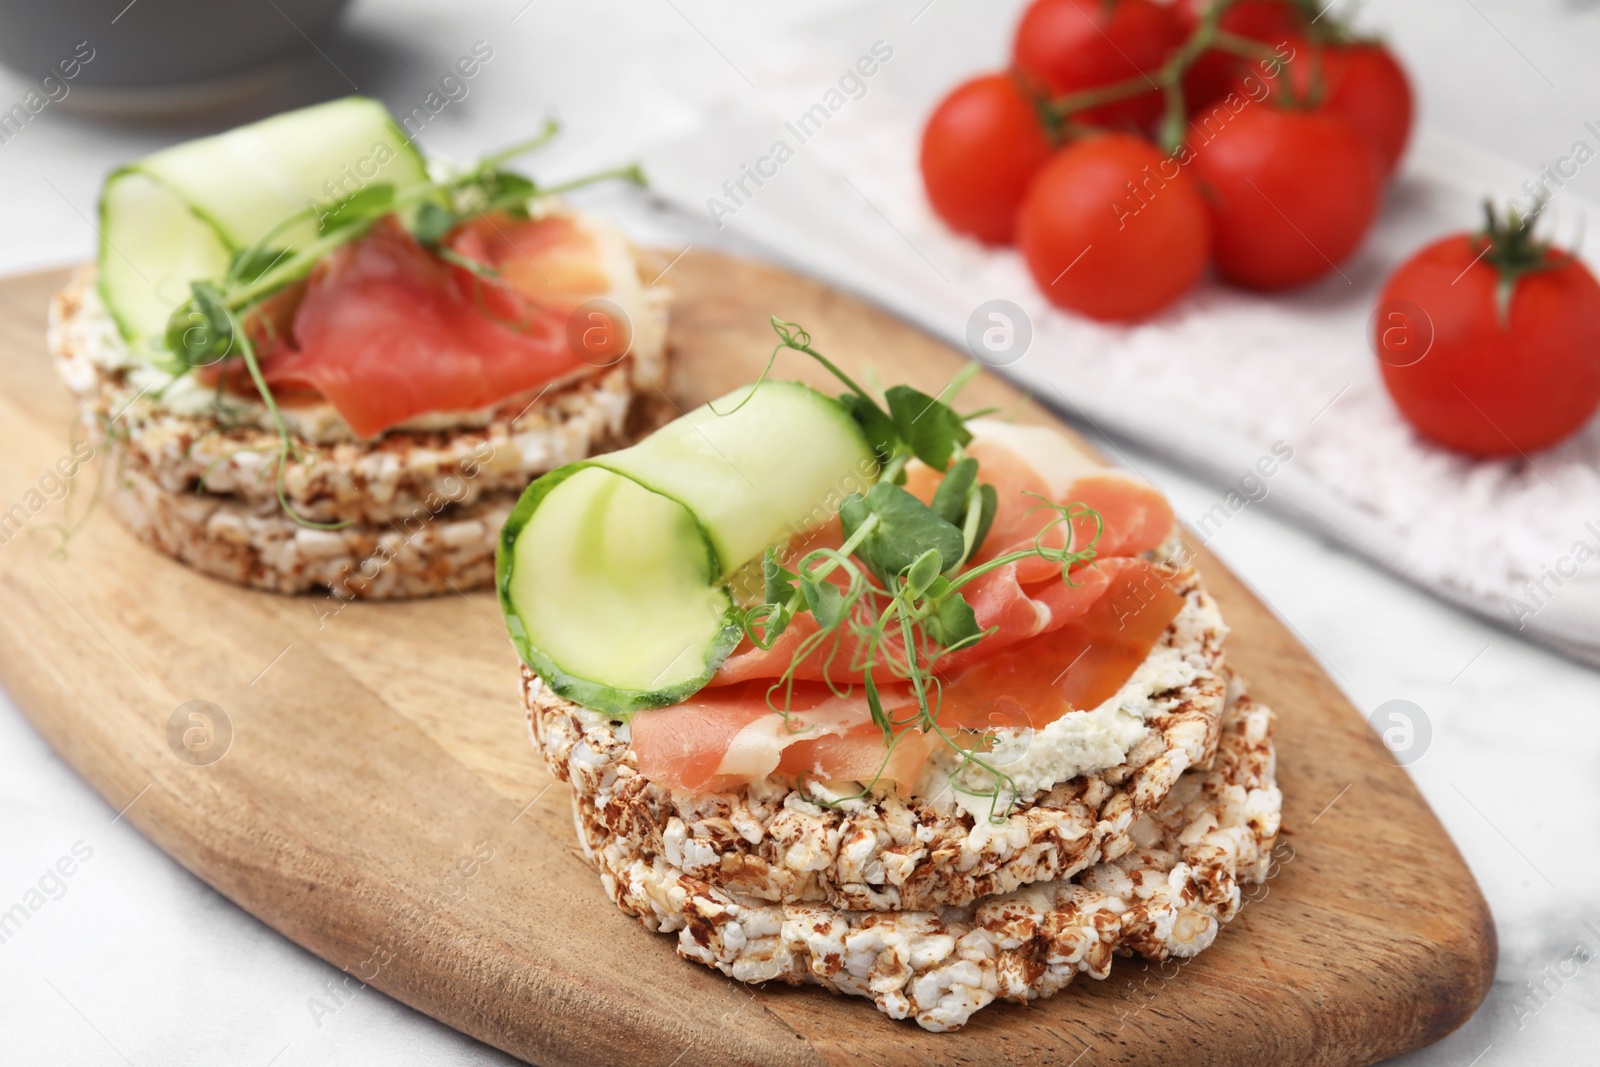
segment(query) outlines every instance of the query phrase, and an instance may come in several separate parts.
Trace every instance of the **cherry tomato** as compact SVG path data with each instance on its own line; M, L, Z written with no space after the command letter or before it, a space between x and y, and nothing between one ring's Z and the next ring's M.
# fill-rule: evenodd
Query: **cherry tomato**
M1307 108L1313 101L1313 87L1321 85L1325 51L1324 46L1296 34L1284 37L1274 47L1274 56L1252 61L1246 60L1235 68L1232 81L1226 90L1258 101L1264 96L1280 106Z
M1219 29L1266 44L1275 48L1286 41L1300 37L1306 30L1306 19L1295 5L1284 0L1241 0L1224 13L1219 21ZM1251 60L1212 48L1203 53L1185 74L1183 84L1186 102L1192 114L1223 98L1243 75L1257 68ZM1186 34L1192 31L1210 6L1211 0L1179 0L1174 9Z
M1504 456L1530 452L1555 444L1584 425L1600 406L1600 282L1570 254L1550 248L1544 254L1541 268L1514 275L1506 301L1501 268L1485 253L1485 234L1456 234L1426 247L1395 271L1383 290L1374 321L1375 343L1385 384L1404 417L1423 435L1450 448L1481 456Z
M1213 257L1220 275L1240 285L1261 290L1283 289L1309 282L1334 269L1359 246L1376 213L1381 189L1380 166L1371 148L1344 118L1324 112L1281 110L1268 104L1249 102L1212 133L1209 129L1186 147L1193 155L1192 170L1206 188L1214 226Z
M1017 226L1019 248L1039 287L1054 304L1103 320L1136 320L1155 312L1190 288L1204 270L1211 240L1207 208L1194 182L1178 163L1140 136L1107 132L1074 142L1057 153L1037 176L1019 212Z
M1007 243L1012 237L1017 209L1033 177L1054 150L1035 105L1010 75L995 74L977 77L958 86L937 107L923 132L920 165L927 194L935 212L953 229L990 244Z
M1403 69L1389 50L1378 43L1317 44L1300 37L1288 37L1283 52L1288 62L1283 68L1264 63L1238 74L1230 90L1249 96L1261 96L1260 84L1252 84L1252 77L1266 83L1271 99L1282 102L1285 98L1284 71L1288 72L1295 100L1344 117L1373 148L1386 176L1394 170L1409 138L1414 112L1413 94Z
M1035 0L1024 13L1017 30L1012 57L1018 70L1056 96L1119 82L1159 68L1183 40L1182 30L1171 8L1145 0ZM1145 127L1162 113L1162 94L1153 91L1078 113L1074 120L1092 125Z
M1328 46L1324 53L1323 77L1326 95L1321 106L1348 119L1356 129L1376 150L1386 175L1395 169L1407 143L1413 122L1414 106L1412 90L1404 70L1386 47L1376 43Z

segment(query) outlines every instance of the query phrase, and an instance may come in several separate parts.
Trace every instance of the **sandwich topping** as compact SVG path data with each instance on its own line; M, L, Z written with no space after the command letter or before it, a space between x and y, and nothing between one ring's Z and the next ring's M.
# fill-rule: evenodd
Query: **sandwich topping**
M499 211L459 224L434 251L427 248L392 215L382 218L364 235L321 259L304 281L285 288L249 323L260 335L255 348L263 379L280 400L305 395L326 399L359 437L372 437L431 413L480 411L576 373L618 362L628 347L628 317L617 316L615 344L590 352L569 343L568 320L584 301L621 298L638 308L643 287L624 242L613 232L596 232L568 213L521 218ZM227 382L234 394L251 395L255 389L241 360L203 368L202 382Z
M164 150L111 175L102 197L105 243L99 263L99 295L120 339L94 354L103 368L123 370L172 410L208 410L264 423L281 432L289 452L292 439L368 439L399 428L429 429L487 420L501 405L622 362L633 347L636 322L648 347L659 348L664 316L647 293L626 239L597 220L566 210L556 194L595 179L640 176L631 168L547 187L506 168L509 160L548 141L554 125L524 144L461 169L426 164L377 102L349 97ZM360 146L364 169L337 165ZM574 328L574 314L588 304L594 310ZM320 432L304 431L302 415Z
M1172 639L1155 647L1115 694L1094 707L1063 715L1040 727L1019 727L996 720L989 732L992 737L989 761L1009 775L1019 796L1029 797L1052 789L1056 784L1125 765L1131 749L1151 733L1150 722L1163 712L1166 694L1183 691L1201 677L1207 667L1189 652L1204 634L1226 632L1215 603L1208 599L1188 598L1170 626ZM990 806L981 791L982 780L952 752L935 751L918 783L916 793L930 797L948 796L984 826Z
M520 270L496 269L488 251L463 239L478 270L500 270L509 279L493 294L505 304L523 301L527 309L502 321L484 318L478 304L488 285L481 276L432 256L392 219L379 222L370 234L336 253L274 303L273 329L258 354L264 379L300 437L320 445L377 437L388 431L439 432L487 426L571 382L621 365L623 354L642 367L639 377L659 378L667 319L665 293L647 288L626 237L602 219L545 200L527 220L495 219ZM91 287L80 295L89 319L77 329L80 360L63 368L77 391L93 389L95 374L122 375L129 393L158 397L163 410L184 417L221 415L229 425L276 427L240 360L222 361L191 371L128 341L107 312L102 294ZM582 304L595 302L598 323L618 326L618 333L576 354L568 325Z
M500 553L500 591L513 636L528 663L557 694L626 721L641 774L664 786L701 794L736 789L775 775L793 782L811 802L837 805L887 789L947 791L998 820L1022 797L1084 772L1118 765L1146 728L1128 687L1172 682L1184 669L1150 654L1185 608L1175 570L1148 557L1173 534L1172 510L1154 489L1098 466L1052 431L960 417L947 401L897 385L880 401L840 374L850 391L837 401L797 384L765 381L698 410L630 449L553 472L532 485L504 531ZM826 362L796 325L775 322L780 344Z

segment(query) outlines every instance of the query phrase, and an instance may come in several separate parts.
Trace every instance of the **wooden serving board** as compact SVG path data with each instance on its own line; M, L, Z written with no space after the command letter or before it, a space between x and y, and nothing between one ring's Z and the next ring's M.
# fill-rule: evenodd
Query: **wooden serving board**
M1461 857L1404 772L1377 757L1366 724L1281 623L1211 556L1199 551L1204 572L1233 629L1229 657L1280 716L1278 748L1285 832L1277 873L1206 953L1179 969L1120 959L1106 982L1082 979L1048 1002L988 1007L961 1033L937 1035L882 1017L868 1002L809 988L748 988L674 956L672 939L647 932L611 904L577 851L568 796L531 750L516 693L516 661L490 593L397 604L356 604L321 620L330 602L250 592L208 579L139 545L101 509L57 560L48 531L0 543L0 681L42 734L118 810L188 869L281 933L392 996L488 1043L540 1065L1019 1063L1365 1064L1438 1039L1462 1022L1489 990L1497 949L1489 911ZM937 391L958 367L959 354L859 300L768 266L691 252L672 267L675 402L686 409L752 378L772 348L769 314L800 321L842 366ZM69 399L47 360L43 339L45 301L64 276L53 272L0 282L0 511L20 502L68 449ZM194 699L214 702L232 727L226 755L208 766L181 762L167 740L175 709ZM998 404L1027 422L1052 420L1011 386L985 375L963 397L970 405ZM61 517L60 503L31 518L34 531ZM797 358L781 371L825 383Z

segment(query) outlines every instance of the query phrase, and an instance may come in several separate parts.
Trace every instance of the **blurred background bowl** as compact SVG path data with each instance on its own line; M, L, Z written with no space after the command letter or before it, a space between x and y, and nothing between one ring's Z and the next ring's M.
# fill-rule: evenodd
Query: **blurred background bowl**
M31 82L61 75L60 61L92 53L92 60L80 65L61 104L77 110L117 116L156 118L228 109L278 86L295 58L314 47L312 42L335 25L349 0L262 0L245 4L201 0L0 0L0 62Z

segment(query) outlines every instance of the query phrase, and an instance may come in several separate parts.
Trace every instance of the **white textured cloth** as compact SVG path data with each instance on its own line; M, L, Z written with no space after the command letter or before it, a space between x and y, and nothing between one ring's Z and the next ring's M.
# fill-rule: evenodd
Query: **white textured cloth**
M1050 406L1093 430L1140 442L1225 488L1216 507L1186 518L1205 540L1244 505L1260 501L1464 608L1592 663L1600 663L1600 420L1563 444L1523 460L1477 461L1435 447L1410 431L1384 390L1369 337L1378 292L1391 270L1426 242L1481 225L1483 198L1492 194L1502 206L1532 175L1427 129L1420 130L1366 245L1346 264L1313 286L1283 294L1250 294L1210 280L1151 321L1130 327L1101 324L1054 309L1043 299L1014 250L987 250L946 230L925 203L916 162L922 121L946 85L928 85L914 58L889 57L868 78L847 77L856 59L894 49L865 30L850 54L830 26L831 48L807 47L790 54L829 55L834 67L791 67L793 85L735 97L697 132L659 147L647 160L655 188L722 229L759 241L799 268L862 293L958 345L967 345L970 318L984 302L1002 298L1022 308L1033 331L1026 353L1000 367ZM1554 232L1570 238L1588 211L1567 194L1553 204ZM831 72L840 95L819 91ZM1599 148L1600 135L1576 130Z

